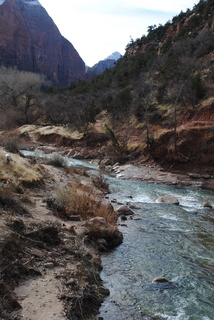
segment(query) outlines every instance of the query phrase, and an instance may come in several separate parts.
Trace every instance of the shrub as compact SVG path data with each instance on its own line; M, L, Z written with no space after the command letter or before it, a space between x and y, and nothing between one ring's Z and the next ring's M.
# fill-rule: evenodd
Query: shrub
M49 164L50 164L57 167L65 167L67 166L67 162L65 158L56 152L54 153L53 153L51 158L49 162Z
M8 152L17 153L19 152L19 149L20 139L18 135L5 135L3 138L1 143L2 145Z
M81 220L87 220L96 216L103 217L110 223L116 223L116 217L115 213L111 204L105 203L99 199L97 197L94 191L90 187L90 189L78 183L74 183L72 186L58 190L53 197L51 197L46 200L49 207L56 212L63 215L64 218L68 220L71 215L76 215L80 216Z
M16 198L14 194L15 188L13 185L9 184L1 184L0 187L0 210L5 213L13 215L29 216L30 215L28 211L24 208L23 204L17 199Z
M87 220L96 216L103 217L110 223L114 224L116 221L116 216L112 206L107 204L96 198L96 196L93 192L88 192L88 190L83 190L81 193L80 190L75 190L72 196L71 209L72 211L80 216L82 220Z

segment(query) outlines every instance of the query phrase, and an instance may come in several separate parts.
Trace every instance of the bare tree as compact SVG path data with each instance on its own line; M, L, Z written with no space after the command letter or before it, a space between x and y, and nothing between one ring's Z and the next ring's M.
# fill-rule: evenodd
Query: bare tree
M15 68L10 68L0 67L0 112L5 116L7 113L14 114L14 124L30 123L30 118L29 111L36 107L38 104L38 98L41 92L41 87L46 84L44 76L39 74L24 71L20 71ZM17 119L17 114L20 116Z

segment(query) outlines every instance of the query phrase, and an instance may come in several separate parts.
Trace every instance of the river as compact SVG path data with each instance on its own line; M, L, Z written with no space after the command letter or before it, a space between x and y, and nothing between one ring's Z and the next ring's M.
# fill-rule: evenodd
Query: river
M118 226L124 236L124 242L114 250L103 255L102 260L103 268L101 275L105 285L110 291L110 295L102 305L99 316L106 320L166 319L171 320L214 320L214 297L213 293L214 275L214 252L213 248L214 238L214 209L201 208L202 202L210 202L214 207L214 193L210 191L171 187L162 185L150 184L143 182L127 180L123 180L106 173L105 178L109 184L111 192L108 199L116 199L124 204L129 203L136 206L135 215ZM166 195L170 195L179 199L180 206L154 203L157 198ZM69 166L84 167L95 172L97 168L95 164L79 160L67 159ZM157 277L166 277L172 284L156 283L151 282ZM25 155L38 155L25 153Z
M114 177L107 177L111 190L110 198L115 198L123 203L132 203L141 209L135 209L135 216L124 223L128 226L123 225L119 227L124 236L124 241L119 247L102 257L103 269L101 276L106 287L110 289L110 295L103 304L100 310L100 315L106 320L128 320L149 319L188 320L210 320L214 318L214 297L213 293L214 275L214 253L213 249L214 237L214 209L201 209L201 203L208 201L214 205L214 194L210 191L183 189L134 181L121 180ZM171 195L179 199L180 206L154 203L156 198L163 195ZM171 281L171 285L152 283L152 280L157 277L164 277Z

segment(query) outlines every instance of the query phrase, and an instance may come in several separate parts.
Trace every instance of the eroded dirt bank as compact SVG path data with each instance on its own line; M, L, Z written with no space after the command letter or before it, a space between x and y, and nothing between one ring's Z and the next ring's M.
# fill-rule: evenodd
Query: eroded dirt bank
M100 276L101 265L100 252L113 248L122 241L122 235L115 224L116 220L115 214L112 206L106 202L102 202L103 190L94 185L93 179L83 172L65 170L46 163L35 164L36 160L32 158L31 162L39 167L42 179L36 183L25 186L19 186L18 190L0 195L0 210L1 214L0 225L0 268L1 272L0 295L0 316L1 320L16 319L32 320L69 319L95 319L102 301L109 292L103 286ZM53 205L54 195L60 190L66 190L73 193L72 185L81 192L81 197L75 194L78 199L84 198L84 200L90 202L90 209L86 203L83 208L87 213L84 217L76 213L68 206L67 208ZM103 217L95 218L95 216L103 214ZM1 185L1 192L5 186L5 185ZM79 210L83 203L79 203Z
M102 202L106 192L101 184L88 175L84 171L68 170L57 168L42 159L30 158L29 163L34 166L41 176L36 183L24 182L8 189L7 177L1 180L0 210L1 214L0 235L1 274L0 293L1 304L0 311L0 318L4 320L15 319L36 320L45 319L95 319L101 303L108 293L100 278L101 263L100 252L113 248L122 242L122 235L118 230L116 224L116 216L111 204ZM146 156L142 156L123 165L115 164L110 166L101 145L84 146L82 142L74 146L64 146L52 141L47 144L28 137L22 144L22 149L39 150L46 152L56 152L64 156L77 156L81 158L91 159L100 163L100 169L112 171L121 178L139 180L182 187L214 189L214 180L212 174L200 173L195 172L183 173L179 171L174 172L162 167ZM76 213L69 207L60 208L53 200L58 190L72 190L74 197L76 189L80 190L82 211L92 210L88 216L78 214L79 207L75 207ZM7 164L7 169L15 163L15 158L11 155L12 162ZM82 206L89 201L93 204L90 208ZM102 218L103 207L108 208L106 212ZM102 216L96 220L90 220L96 216ZM85 195L92 194L92 198ZM17 178L17 172L13 177ZM93 206L98 202L99 206Z

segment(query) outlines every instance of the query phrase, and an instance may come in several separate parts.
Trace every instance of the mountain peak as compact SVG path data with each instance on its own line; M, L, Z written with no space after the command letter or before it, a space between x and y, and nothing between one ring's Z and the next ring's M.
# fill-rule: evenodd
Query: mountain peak
M119 52L115 52L113 53L106 58L105 60L109 60L107 59L111 60L115 60L116 61L122 57L122 56Z
M29 5L36 6L41 6L40 2L37 0L21 0L24 2Z
M28 5L33 6L41 6L40 2L37 0L18 0L21 1ZM2 5L5 1L6 0L0 0L0 5Z

